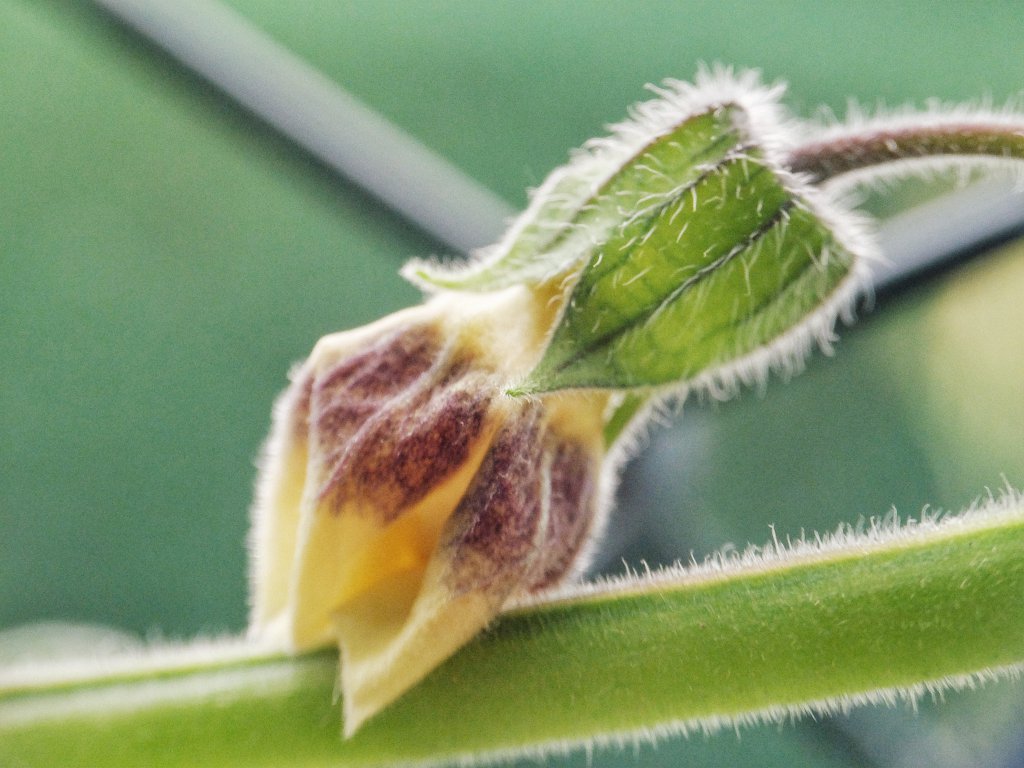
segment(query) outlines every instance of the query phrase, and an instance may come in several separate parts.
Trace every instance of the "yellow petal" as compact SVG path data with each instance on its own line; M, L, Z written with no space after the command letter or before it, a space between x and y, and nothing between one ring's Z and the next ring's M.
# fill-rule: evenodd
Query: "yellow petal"
M444 296L359 330L323 338L278 403L257 498L253 533L252 632L297 651L333 643L340 645L346 734L415 684L488 624L511 598L553 585L574 571L600 509L598 478L603 449L601 434L606 397L589 395L520 401L503 395L505 386L536 362L553 306L540 294L515 289L467 302Z
M418 682L486 626L510 600L530 591L552 586L571 573L598 516L598 475L601 456L599 412L590 401L574 415L588 427L589 441L561 432L542 403L505 403L503 423L457 507L446 520L432 556L419 582L408 572L340 607L337 628L341 652L346 734L351 735L367 719Z

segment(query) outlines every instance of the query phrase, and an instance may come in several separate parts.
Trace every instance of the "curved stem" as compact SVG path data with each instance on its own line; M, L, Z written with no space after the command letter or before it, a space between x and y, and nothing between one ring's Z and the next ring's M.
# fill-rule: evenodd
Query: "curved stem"
M342 740L339 708L332 703L337 656L321 652L293 659L247 651L244 643L214 647L203 657L184 652L161 668L157 659L108 672L109 659L98 664L92 677L38 668L0 672L0 765L63 766L334 766L356 768L394 764L457 762L467 764L564 751L573 745L621 743L675 733L700 732L811 713L843 711L857 703L911 701L923 694L1021 674L1024 655L1024 502L1014 496L1001 504L940 520L930 518L899 528L892 519L786 547L774 542L759 552L590 587L513 610L347 740Z
M842 128L823 138L809 142L791 151L787 159L788 168L809 175L814 183L824 182L844 174L900 161L930 159L967 159L1024 160L1024 122L1010 122L995 115L973 119L952 117L945 121L938 121L924 114L913 124L903 119L898 122L881 122Z

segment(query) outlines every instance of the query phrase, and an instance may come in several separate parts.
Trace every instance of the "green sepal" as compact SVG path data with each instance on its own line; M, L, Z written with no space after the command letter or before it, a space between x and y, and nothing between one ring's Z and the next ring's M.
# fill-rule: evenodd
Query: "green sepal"
M833 299L850 274L856 259L802 194L754 150L733 152L664 202L622 228L596 251L577 282L541 361L522 384L512 388L512 394L528 394L570 388L618 388L653 387L690 381L704 374L715 373L776 342Z
M650 394L639 391L628 391L620 394L614 401L605 418L603 433L604 442L606 447L611 448L645 410L650 398Z
M530 207L514 222L505 237L497 244L480 252L468 265L454 268L421 260L409 262L401 274L426 291L447 290L477 292L497 290L519 284L535 284L575 271L592 259L596 247L607 239L627 221L701 176L708 166L718 163L742 140L736 124L737 106L720 105L686 118L669 131L638 147L630 146L628 139L616 135L580 152L573 161L552 173L535 193Z

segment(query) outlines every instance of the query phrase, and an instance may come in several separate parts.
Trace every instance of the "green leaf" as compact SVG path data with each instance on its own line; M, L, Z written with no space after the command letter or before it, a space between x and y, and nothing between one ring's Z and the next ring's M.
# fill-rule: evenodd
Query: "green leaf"
M821 308L837 304L857 260L808 199L754 150L732 152L605 242L584 269L542 360L514 394L533 393L576 387L617 388L658 386L691 379L740 362L747 355L781 342L786 333L797 329ZM776 353L785 356L784 344Z
M410 262L403 272L404 276L427 290L491 291L522 283L536 283L577 268L591 257L596 244L606 240L628 218L644 210L700 176L707 165L718 162L741 141L736 119L739 107L724 104L685 118L669 131L638 144L621 136L604 140L581 152L571 163L553 172L535 194L532 203L499 244L480 253L475 261L462 268L448 268L421 261Z
M358 766L527 754L643 734L710 729L763 719L780 720L797 713L830 711L858 703L892 700L1020 669L1024 652L1024 506L1015 501L1005 506L897 529L891 522L873 526L865 535L846 530L823 545L804 544L787 553L772 545L761 555L719 560L693 569L635 579L510 613L350 739L342 741L339 708L331 701L336 679L336 656L326 653L292 659L226 652L224 662L181 663L173 669L145 668L62 680L43 666L35 684L0 670L0 764L31 766Z

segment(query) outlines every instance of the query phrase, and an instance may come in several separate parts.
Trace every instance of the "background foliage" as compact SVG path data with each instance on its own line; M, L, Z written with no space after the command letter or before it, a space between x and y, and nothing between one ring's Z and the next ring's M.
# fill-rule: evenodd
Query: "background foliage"
M286 370L323 333L365 322L417 299L394 271L409 256L438 252L438 246L311 160L167 58L90 6L68 0L0 0L0 180L0 607L0 628L47 617L86 621L175 637L240 629L245 621L244 537L254 457ZM1015 54L1024 25L1012 3L975 10L927 3L763 3L586 3L304 3L299 7L262 0L234 0L229 4L400 125L516 205L566 153L642 97L641 83L692 75L698 59L754 66L792 83L787 101L803 113L822 102L842 113L847 95L894 104L933 96L955 101L990 94L999 102L1024 86L1024 62ZM768 522L784 537L897 507L909 515L927 503L958 509L992 486L1024 486L1024 449L1012 425L1024 424L1024 363L1018 330L1024 323L1014 289L1024 281L1019 248L882 303L840 343L836 360L817 359L795 382L725 404L689 404L679 427L655 433L645 458L628 472L605 566L617 570L619 558L660 562L769 537ZM923 713L865 710L837 720L681 742L639 757L646 764L745 760L851 765L899 762L902 752L961 762L964 754L1007 764L1024 749L1020 732L1005 728L1024 701L1020 688L999 686Z

